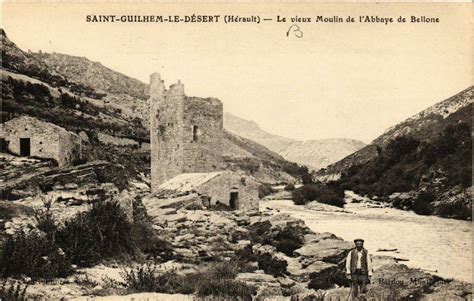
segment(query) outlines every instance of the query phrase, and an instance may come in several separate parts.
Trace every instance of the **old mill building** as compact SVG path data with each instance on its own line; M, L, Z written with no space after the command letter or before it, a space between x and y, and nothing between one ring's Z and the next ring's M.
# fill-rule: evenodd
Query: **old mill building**
M0 138L4 140L8 151L19 156L44 158L56 160L59 166L68 166L81 157L81 140L79 136L60 127L51 123L45 122L35 118L27 116L20 116L1 124L0 133Z
M151 187L153 192L178 186L187 181L195 186L191 190L199 191L209 199L211 204L218 202L229 206L234 209L246 209L258 207L257 185L254 185L255 180L245 175L234 175L230 172L222 172L225 168L222 154L224 132L223 127L223 105L220 100L213 98L190 97L185 95L183 84L179 82L166 89L164 82L158 73L150 75L150 131L151 153Z

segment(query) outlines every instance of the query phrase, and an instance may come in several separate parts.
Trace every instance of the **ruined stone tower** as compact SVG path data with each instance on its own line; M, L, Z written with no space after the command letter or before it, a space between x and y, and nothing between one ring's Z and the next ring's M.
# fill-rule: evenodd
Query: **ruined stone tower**
M151 182L152 190L156 191L158 186L165 181L183 173L208 172L219 170L223 168L222 151L223 129L223 105L218 99L210 98L187 97L184 93L184 85L179 82L170 86L168 90L165 89L164 82L157 72L150 76L150 131L151 153Z

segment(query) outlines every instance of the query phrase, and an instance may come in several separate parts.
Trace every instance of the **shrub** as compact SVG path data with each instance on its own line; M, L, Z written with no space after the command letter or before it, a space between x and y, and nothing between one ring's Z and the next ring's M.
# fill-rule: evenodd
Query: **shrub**
M196 293L200 297L211 296L229 298L240 298L244 300L252 300L252 296L256 294L256 289L243 283L234 280L235 276L241 271L241 266L238 261L231 262L221 262L213 264L205 268L203 266L203 271L186 274L180 274L175 271L168 271L160 274L152 262L129 270L123 270L122 275L124 280L123 285L132 292L157 292L173 294L177 293L186 294L191 294Z
M122 284L124 286L131 292L153 292L168 293L172 294L176 293L191 294L195 292L194 282L191 276L179 274L174 271L169 271L159 274L154 263L147 263L129 270L123 270L121 275L124 280Z
M206 281L206 285L201 285L197 291L197 295L201 297L212 296L234 300L253 300L253 296L256 295L257 291L255 287L246 284L242 282L230 279L225 279L211 278Z
M293 184L287 184L284 188L285 191L293 191L295 189L295 185Z
M272 239L271 228L272 227L270 222L268 221L264 221L260 222L257 222L253 224L249 227L249 235L252 242L255 243L267 244L271 244Z
M412 207L413 211L418 214L423 215L428 215L433 213L433 208L431 204L431 203L435 198L434 194L428 191L428 192L423 191L419 193L417 197L414 201Z
M262 198L275 192L270 184L261 184L258 188L258 194L259 198Z
M100 202L93 205L91 210L78 214L72 220L66 221L64 227L58 230L56 234L56 240L73 263L83 266L88 266L98 262L101 259L125 253L134 254L135 248L132 233L132 225L127 219L126 215L116 202Z
M303 246L304 242L304 238L305 230L299 227L295 226L293 227L288 227L277 233L274 238L275 242L274 244L277 250L289 256L293 256L293 251Z
M281 276L286 273L287 269L287 262L284 260L280 260L276 258L272 257L272 255L268 253L266 253L260 256L259 256L257 260L259 269L261 269L266 273L272 275L276 277Z
M301 176L301 178L302 184L307 185L305 184L310 184L314 183L313 177L308 173L306 173Z
M340 207L343 207L345 203L344 199L335 189L323 184L308 184L294 190L292 194L292 197L295 204L300 205L316 200L317 201L323 203Z
M471 219L472 217L472 208L466 205L461 202L457 202L453 203L441 203L436 207L436 211L435 212L439 215L443 217L448 217L462 219Z
M325 289L332 288L336 284L340 286L345 286L349 285L349 281L347 279L344 272L340 269L336 268L329 268L324 270L317 274L310 274L310 281L308 285L308 288L317 290L321 289Z
M17 277L22 275L26 275L34 280L41 279L45 281L50 281L57 277L66 277L72 273L71 264L58 246L44 235L36 231L33 231L27 234L22 231L18 231L13 235L7 238L2 247L0 262L0 266L4 267L3 272L4 276L13 276Z
M18 282L15 287L15 283L10 283L7 288L7 280L6 281L5 279L0 287L0 300L11 301L26 301L31 299L26 295L26 291L28 287L28 285L22 285L22 284Z

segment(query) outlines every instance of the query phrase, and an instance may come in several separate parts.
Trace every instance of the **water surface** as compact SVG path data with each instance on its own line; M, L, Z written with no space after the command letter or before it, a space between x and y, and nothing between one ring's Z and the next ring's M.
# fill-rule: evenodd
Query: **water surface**
M364 204L347 204L345 209L350 213L338 212L325 212L309 210L302 206L295 206L292 201L284 200L274 200L260 202L261 208L269 207L273 209L277 209L282 213L288 213L295 217L303 219L312 230L318 232L331 232L344 239L350 241L359 237L365 239L365 245L371 254L378 255L388 255L409 260L405 264L411 267L417 267L446 278L452 278L472 283L472 223L468 221L463 221L432 216L422 216L411 212L390 208L369 208ZM397 252L377 252L378 249L397 249Z

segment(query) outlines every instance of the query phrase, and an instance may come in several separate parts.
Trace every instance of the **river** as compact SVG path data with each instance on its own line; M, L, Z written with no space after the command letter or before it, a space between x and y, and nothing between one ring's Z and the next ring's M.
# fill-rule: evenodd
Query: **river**
M411 267L423 269L445 278L452 278L472 283L473 276L472 249L472 223L468 221L463 221L432 216L422 216L411 212L390 208L371 208L363 203L348 203L345 208L346 212L329 212L309 210L302 206L295 206L291 200L273 200L269 201L260 201L261 209L268 207L304 220L308 227L317 232L329 232L349 241L360 237L364 239L366 247L372 255L387 255L410 260L403 263ZM394 252L377 252L378 249L398 249Z

